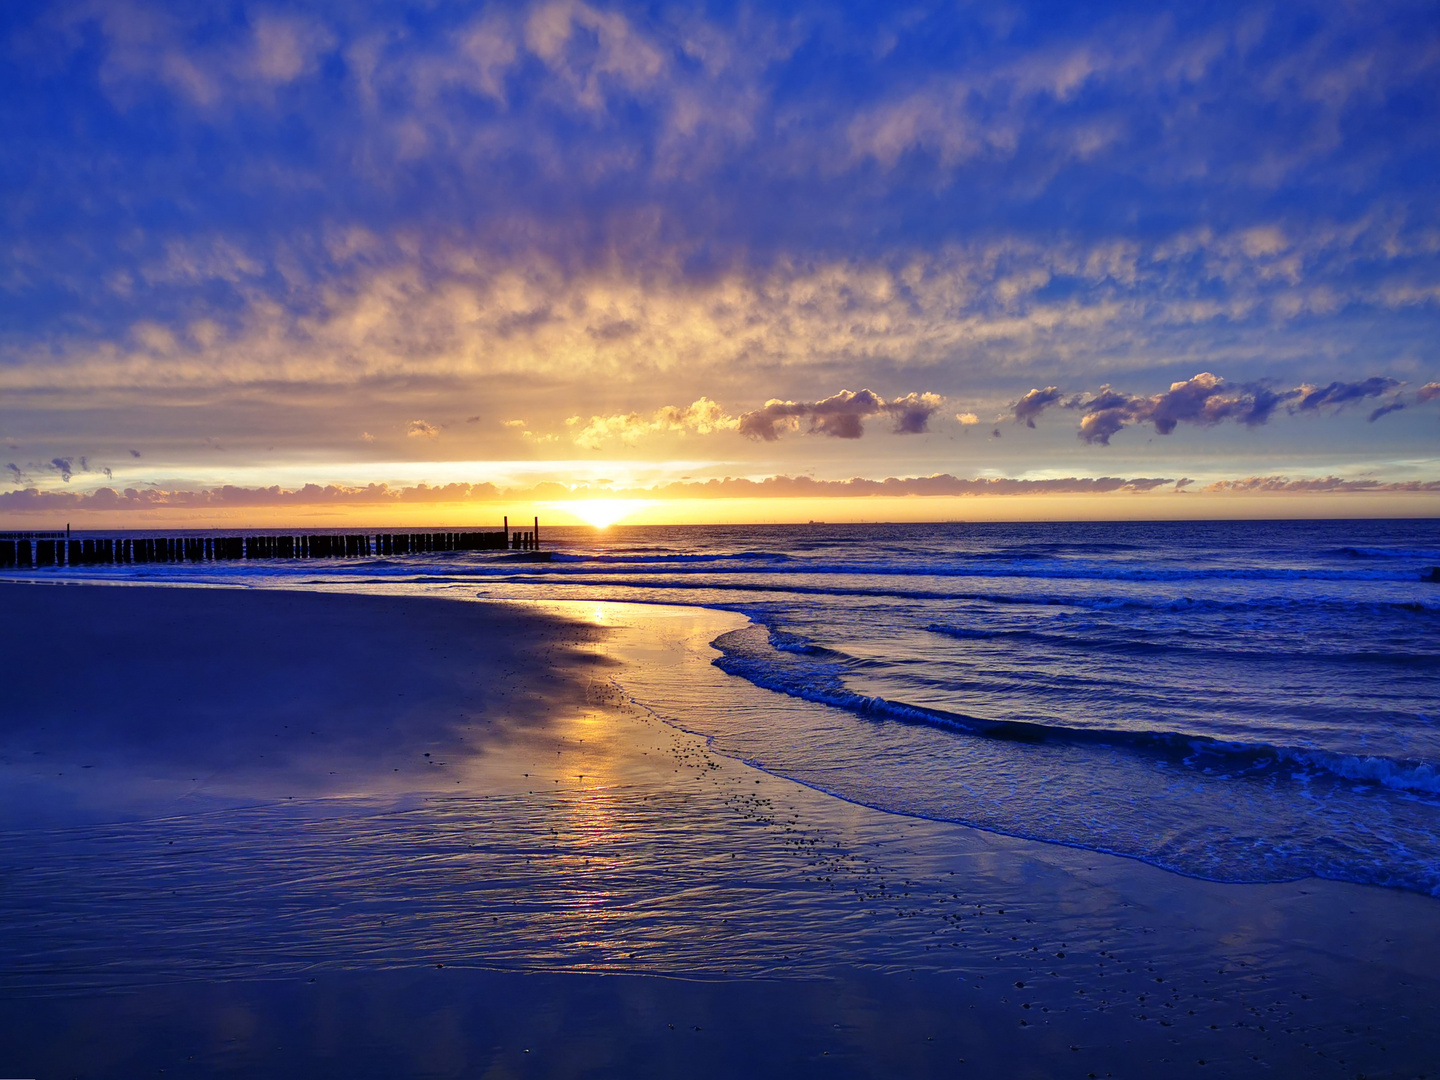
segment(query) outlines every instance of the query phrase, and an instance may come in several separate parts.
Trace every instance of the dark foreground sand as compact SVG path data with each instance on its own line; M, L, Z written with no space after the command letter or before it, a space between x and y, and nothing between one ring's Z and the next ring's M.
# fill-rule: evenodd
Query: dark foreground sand
M798 707L711 668L705 643L737 617L689 610L555 604L538 608L396 597L136 587L0 585L0 627L7 664L0 703L0 1076L266 1075L271 1076L783 1075L852 1076L1440 1076L1440 900L1324 881L1245 887L1193 881L1132 862L858 808L722 757L674 725L703 707L751 711L749 721L782 724Z

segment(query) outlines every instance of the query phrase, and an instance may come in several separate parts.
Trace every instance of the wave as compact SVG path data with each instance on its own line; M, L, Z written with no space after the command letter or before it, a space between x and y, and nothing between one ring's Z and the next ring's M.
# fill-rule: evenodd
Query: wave
M556 549L551 561L570 564L577 563L594 563L604 565L694 565L707 566L719 562L752 559L778 563L794 560L794 556L788 553L761 551L706 553L691 553L669 552L653 554L612 554L563 552Z
M977 560L1004 559L1011 560L1040 558L1049 559L1076 554L1107 555L1113 553L1144 552L1150 553L1153 549L1127 543L1079 542L1013 544L987 549L971 549L956 553L952 546L946 553L952 555L961 554L964 558ZM907 552L916 550L914 544L904 547Z
M993 560L988 556L960 561L916 558L913 553L900 560L871 559L841 562L822 562L777 552L648 555L640 557L556 551L552 565L563 564L567 571L600 575L653 570L677 575L717 573L830 577L841 576L856 577L1007 578L1068 581L1110 581L1124 584L1245 581L1412 582L1416 575L1410 568L1332 569L1321 567L1187 567L1125 566L1045 560Z
M1023 640L1041 636L1037 632L1025 630L1006 630L957 627L943 624L930 624L925 629L929 632L959 640L993 640L1000 639Z
M682 577L710 578L716 576L753 578L757 588L842 592L819 583L840 578L874 596L886 593L865 579L956 579L1045 582L1112 583L1117 586L1169 585L1180 589L1191 583L1275 582L1277 587L1307 583L1415 583L1418 570L1403 560L1416 558L1427 566L1440 561L1440 552L1418 549L1401 551L1361 548L1332 549L1331 553L1352 551L1345 564L1273 566L1257 565L1181 565L1163 558L1147 562L1026 556L1022 551L928 554L912 549L875 555L872 549L856 549L856 559L817 558L764 548L705 552L649 550L610 552L553 550L551 563L537 564L531 574L594 578L651 575L663 580L642 582L646 585L674 587ZM479 576L514 570L492 553L444 552L361 560L336 560L332 568L358 574L402 570L423 575L427 566L452 572L463 568ZM253 570L273 573L296 565L288 560L268 560ZM950 595L933 589L923 594L912 590L893 595L946 599ZM205 564L206 569L220 569L219 564ZM106 573L110 568L86 568Z
M1328 651L1310 644L1293 651L1282 648L1255 649L1194 645L1170 633L1150 634L1143 638L1116 638L1094 633L1062 634L1030 629L1005 630L961 627L933 622L924 628L929 632L956 640L998 640L1035 643L1050 648L1062 648L1137 656L1184 654L1188 656L1224 660L1245 660L1264 663L1308 661L1340 662L1418 667L1424 670L1440 670L1440 655L1414 652Z
M1425 549L1404 549L1357 547L1346 546L1335 549L1328 554L1355 559L1389 559L1440 560L1440 549L1431 548Z
M617 575L605 575L592 582L575 575L553 575L544 563L531 568L504 567L503 573L485 579L493 583L537 585L551 583L578 586L642 589L658 593L763 593L801 596L980 602L1008 606L1065 607L1096 611L1126 610L1246 612L1269 610L1324 609L1352 614L1360 612L1426 614L1440 614L1440 601L1392 600L1356 601L1343 597L1315 596L1301 598L1277 597L1237 600L1214 600L1183 597L1159 598L1114 596L1084 596L1027 592L1001 593L988 591L888 588L805 583L767 578L754 581L666 580L660 575L625 580Z
M796 655L852 664L857 662L854 657L835 649L816 644L796 634L781 630L771 629L769 633L769 644L776 650Z
M856 693L845 686L842 677L847 665L832 659L813 664L789 658L814 655L794 647L777 651L765 626L756 623L719 636L711 644L722 653L713 664L760 687L808 701L839 708L859 716L926 724L980 737L1018 743L1118 748L1223 777L1284 778L1303 783L1326 777L1334 781L1371 785L1414 794L1440 795L1440 766L1428 761L1345 754L1318 749L1229 740L1183 732L1077 728L1026 721L993 720ZM1310 773L1293 774L1297 767Z
M344 560L320 567L312 561L204 564L200 566L155 564L48 568L21 574L43 573L78 579L149 578L215 578L231 581L279 579L300 573L308 580L327 573L349 579L382 578L390 582L562 586L598 590L642 590L657 598L666 594L686 595L681 601L730 608L722 596L737 594L978 603L1007 607L1034 607L1096 612L1142 611L1175 614L1294 612L1440 616L1440 590L1433 599L1381 599L1358 601L1347 596L1312 592L1302 595L1273 595L1226 599L1165 595L1083 594L1020 588L1012 591L917 586L877 581L805 580L806 574L728 572L722 567L697 568L694 573L619 567L598 571L579 558L565 566L554 563L521 564L500 559L470 560L467 553L447 553L452 557L430 563L402 559ZM634 599L618 592L615 599Z

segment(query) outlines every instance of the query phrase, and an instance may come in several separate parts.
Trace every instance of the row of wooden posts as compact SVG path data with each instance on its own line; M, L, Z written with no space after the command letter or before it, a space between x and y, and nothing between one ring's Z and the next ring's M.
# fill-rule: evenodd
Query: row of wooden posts
M407 555L416 553L462 551L539 550L538 516L533 531L510 531L507 518L502 532L463 532L233 536L213 537L64 538L68 533L29 534L0 538L0 568L190 562L267 559L328 559Z

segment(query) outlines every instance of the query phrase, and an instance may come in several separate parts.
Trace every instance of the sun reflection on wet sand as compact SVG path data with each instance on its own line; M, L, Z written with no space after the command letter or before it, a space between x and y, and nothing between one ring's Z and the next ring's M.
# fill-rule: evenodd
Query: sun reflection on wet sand
M743 623L741 615L676 608L584 604L504 605L574 619L565 644L536 636L510 669L437 696L406 744L414 786L345 797L255 798L240 808L214 800L135 819L79 817L59 827L16 827L0 833L0 865L12 868L0 897L0 989L14 998L196 980L249 980L429 968L644 974L692 979L837 977L854 970L943 976L954 995L1015 1012L1008 1022L1102 1024L1118 1039L1149 1041L1165 1056L1177 1041L1206 1046L1212 1024L1229 1029L1283 1008L1288 1031L1253 1045L1279 1061L1309 1060L1305 1043L1333 1048L1337 1019L1368 1024L1395 1047L1412 1037L1396 1006L1396 979L1433 979L1423 934L1426 897L1316 883L1239 888L1179 878L1148 866L865 809L725 758L679 727L700 708L740 710L746 723L778 723L808 703L791 704L713 667L710 639ZM417 631L432 619L479 634L497 606L411 603L421 622L396 622L407 606L373 608L330 597L350 622L372 609L418 665L432 643ZM563 650L579 681L546 682L529 674L544 649ZM1338 905L1360 912L1343 946L1325 932ZM275 778L256 765L237 779Z

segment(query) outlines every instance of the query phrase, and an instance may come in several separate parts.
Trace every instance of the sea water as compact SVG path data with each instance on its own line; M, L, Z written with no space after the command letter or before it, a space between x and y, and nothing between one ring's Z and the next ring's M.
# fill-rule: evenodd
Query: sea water
M1315 876L1440 893L1440 585L1421 580L1440 560L1440 521L1385 521L625 527L544 530L552 562L514 562L486 553L434 553L388 558L35 570L19 576L364 588L498 599L578 599L702 605L742 612L750 623L715 640L719 668L804 706L795 723L726 710L722 701L677 720L711 738L716 749L769 771L878 809L1131 857L1187 875L1241 883Z

